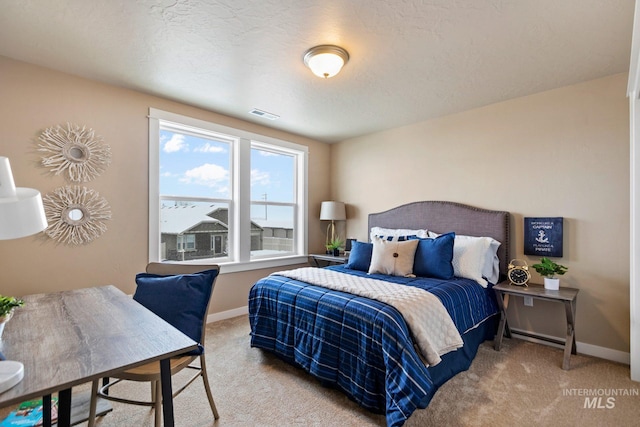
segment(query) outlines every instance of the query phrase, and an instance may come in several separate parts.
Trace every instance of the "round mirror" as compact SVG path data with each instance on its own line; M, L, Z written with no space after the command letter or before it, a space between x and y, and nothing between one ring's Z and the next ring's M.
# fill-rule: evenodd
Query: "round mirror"
M106 221L112 217L109 203L94 190L78 186L64 186L44 195L43 204L47 218L48 226L45 232L51 238L65 244L78 245L88 243L102 235L106 230Z
M94 130L68 123L66 127L59 126L48 128L39 136L38 150L44 153L42 157L42 164L50 168L53 173L57 175L64 172L69 180L73 182L79 182L90 181L103 172L111 161L111 151L109 146L103 143L102 137L96 136Z
M75 208L68 211L68 216L70 220L75 221L81 221L84 216L83 212L79 209Z
M82 160L85 158L85 154L83 149L79 147L72 147L69 151L69 156L73 159L78 160Z
M81 205L77 203L74 203L62 209L61 213L60 213L62 221L72 227L82 226L89 222L91 218L91 214L86 207Z

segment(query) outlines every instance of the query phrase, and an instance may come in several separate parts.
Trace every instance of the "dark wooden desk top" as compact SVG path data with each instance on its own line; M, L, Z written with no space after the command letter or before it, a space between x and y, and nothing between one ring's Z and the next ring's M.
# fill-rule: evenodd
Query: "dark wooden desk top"
M494 290L514 295L525 296L552 300L571 301L575 299L580 289L563 287L558 290L549 290L544 288L544 285L532 283L529 283L528 286L521 286L511 285L509 281L504 281L492 287Z
M15 310L13 318L7 323L0 344L0 349L8 359L24 363L24 377L20 383L0 395L0 408L62 390L107 376L118 371L180 354L198 348L195 342L113 286L99 287L45 294L37 294L24 297L25 306Z

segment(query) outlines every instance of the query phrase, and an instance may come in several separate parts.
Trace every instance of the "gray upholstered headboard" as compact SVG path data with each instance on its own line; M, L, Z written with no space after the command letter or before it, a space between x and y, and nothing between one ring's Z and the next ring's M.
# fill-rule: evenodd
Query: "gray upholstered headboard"
M509 212L482 209L458 203L441 201L423 201L406 204L383 212L370 214L368 220L369 230L375 226L388 228L425 229L440 233L453 231L457 234L475 236L486 236L491 237L501 242L498 252L501 274L506 274L507 265L509 261L510 247L509 235L510 221Z

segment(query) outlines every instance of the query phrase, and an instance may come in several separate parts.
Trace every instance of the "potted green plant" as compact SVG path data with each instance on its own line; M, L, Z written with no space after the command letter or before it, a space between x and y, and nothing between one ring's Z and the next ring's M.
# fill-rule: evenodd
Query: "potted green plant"
M559 278L554 277L557 275L564 275L569 268L557 263L546 257L542 257L539 263L535 264L532 266L540 275L544 277L544 283L545 289L554 290L559 290Z
M343 242L338 238L332 240L326 245L327 253L335 256L339 256L340 250L341 246L342 248Z
M1 336L5 325L13 315L13 311L16 307L20 307L24 305L24 301L21 299L0 295L0 338Z

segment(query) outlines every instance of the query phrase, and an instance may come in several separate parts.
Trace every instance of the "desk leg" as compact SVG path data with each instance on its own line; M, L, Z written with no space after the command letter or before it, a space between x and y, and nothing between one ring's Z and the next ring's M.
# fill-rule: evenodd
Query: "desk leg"
M572 301L564 301L566 315L567 327L567 334L565 343L564 354L563 360L562 369L567 370L569 369L570 361L570 354L577 354L576 348L575 333L575 313L576 309L575 304L575 299Z
M160 361L161 375L162 403L163 409L164 427L174 427L174 418L172 394L171 372L170 365L170 359L164 359Z
M71 388L58 391L58 427L69 427L71 423L71 404L72 392Z
M52 425L51 402L51 395L49 394L44 396L43 396L42 400L43 404L43 427L51 427Z
M501 316L498 329L497 334L494 341L494 349L499 352L503 337L506 329L507 336L510 338L511 336L510 330L507 324L507 310L509 302L509 294L504 294L500 291L496 291L496 298L500 312L500 316Z

